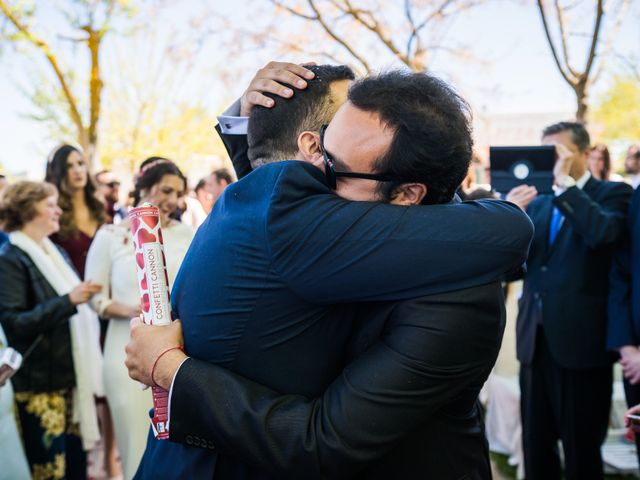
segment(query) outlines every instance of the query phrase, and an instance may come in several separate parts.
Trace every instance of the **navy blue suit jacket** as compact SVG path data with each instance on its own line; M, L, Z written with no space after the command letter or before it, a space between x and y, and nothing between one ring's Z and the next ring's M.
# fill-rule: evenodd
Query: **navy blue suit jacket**
M401 207L378 203L344 201L325 185L322 172L305 162L289 161L264 166L227 188L204 224L199 229L177 277L172 296L174 311L183 322L186 352L191 356L223 367L278 391L316 397L341 373L353 312L349 302L401 300L488 284L524 263L532 231L530 220L513 204L493 200L421 207ZM164 474L167 478L212 477L216 456L205 450L166 442L151 441L138 474L141 479Z
M535 232L528 260L522 295L520 299L517 326L517 353L520 363L530 364L534 357L538 326L543 325L548 347L555 361L565 368L587 368L607 365L612 361L606 350L606 328L608 280L612 254L616 245L624 237L627 211L632 190L629 185L615 182L603 182L590 178L582 190L572 187L559 196L545 195L538 198L529 206L528 213L535 226ZM566 216L564 222L552 246L548 243L550 221L554 205Z
M629 235L624 244L616 253L612 267L610 281L608 337L607 345L609 349L616 350L622 346L631 345L636 346L640 345L640 189L636 189L628 216Z

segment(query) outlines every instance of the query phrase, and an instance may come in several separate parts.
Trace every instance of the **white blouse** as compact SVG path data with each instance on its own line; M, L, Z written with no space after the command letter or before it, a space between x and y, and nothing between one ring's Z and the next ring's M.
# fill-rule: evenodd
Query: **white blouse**
M93 296L90 303L93 309L101 316L109 305L115 302L129 306L135 306L140 304L140 297L137 281L134 248L130 229L121 225L103 225L95 236L88 253L85 271L85 279L103 285L102 291ZM162 229L170 288L173 284L179 268L195 232L191 227L181 223L175 223Z

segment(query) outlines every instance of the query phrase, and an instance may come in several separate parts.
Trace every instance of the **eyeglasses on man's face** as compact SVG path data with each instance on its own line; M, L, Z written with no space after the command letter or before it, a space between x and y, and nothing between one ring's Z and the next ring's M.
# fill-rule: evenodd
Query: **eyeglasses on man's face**
M382 182L389 182L398 181L397 178L389 174L375 174L367 173L345 172L336 171L335 167L335 163L330 153L326 149L324 145L324 136L327 126L325 123L320 130L320 148L323 155L325 167L325 177L328 185L331 189L335 190L337 186L337 178L340 177L354 178L374 180Z

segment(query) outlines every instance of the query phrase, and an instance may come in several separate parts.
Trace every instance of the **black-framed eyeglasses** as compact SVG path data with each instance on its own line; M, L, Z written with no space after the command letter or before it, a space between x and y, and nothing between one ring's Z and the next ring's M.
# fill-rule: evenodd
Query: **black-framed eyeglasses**
M324 146L324 137L325 131L328 125L324 124L320 129L320 147L323 155L325 167L325 175L328 186L332 189L335 190L337 186L337 177L344 177L374 180L384 182L389 182L398 181L397 178L389 174L377 174L348 172L339 172L335 170L334 160Z

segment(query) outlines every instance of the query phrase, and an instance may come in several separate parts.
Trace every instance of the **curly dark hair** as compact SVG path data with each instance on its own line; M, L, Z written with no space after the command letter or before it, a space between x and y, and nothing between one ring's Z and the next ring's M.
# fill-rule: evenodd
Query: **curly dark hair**
M35 206L40 201L57 194L56 186L45 182L21 181L10 185L4 190L0 196L0 223L5 231L10 232L19 230L36 216L37 212Z
M417 182L425 184L428 190L422 204L437 204L449 202L467 174L472 155L471 110L467 102L445 82L431 75L400 70L395 70L363 78L355 82L349 90L348 99L357 108L364 111L377 113L385 124L395 132L388 151L376 163L376 171L389 174L399 181L381 183L379 188L383 201L389 201L394 197L395 191L402 183Z
M68 182L68 165L67 161L69 156L72 152L76 152L82 155L81 151L70 145L66 144L57 148L52 155L47 164L45 181L53 184L57 187L59 194L58 204L63 212L60 219L60 228L59 235L63 238L67 238L74 234L78 228L75 222L72 199L72 192L69 187ZM97 222L99 226L106 222L106 213L105 206L102 200L98 197L96 185L89 171L88 178L84 190L84 198L91 215Z

